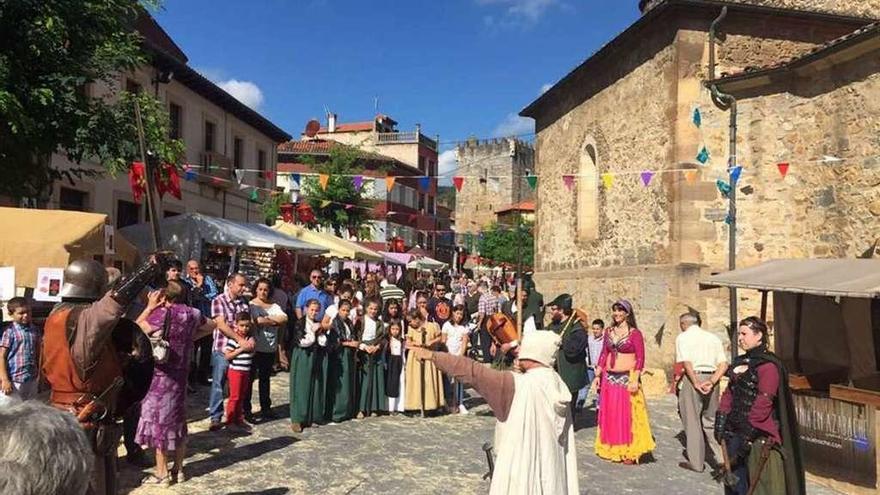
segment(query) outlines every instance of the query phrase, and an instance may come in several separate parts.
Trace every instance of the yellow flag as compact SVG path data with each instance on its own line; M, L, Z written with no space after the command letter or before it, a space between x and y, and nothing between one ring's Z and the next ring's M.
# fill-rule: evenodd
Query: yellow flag
M603 184L606 189L610 189L613 183L614 176L610 173L602 173L601 176L603 183Z
M325 208L330 205L331 201L329 200L322 200L321 204L321 208Z
M386 189L389 193L393 188L395 183L395 177L391 176L387 176L385 179L386 183Z
M329 179L329 175L327 174L319 174L319 182L321 186L322 190L326 190L328 183Z
M688 183L694 183L696 179L698 174L698 170L689 170L685 172L685 177Z

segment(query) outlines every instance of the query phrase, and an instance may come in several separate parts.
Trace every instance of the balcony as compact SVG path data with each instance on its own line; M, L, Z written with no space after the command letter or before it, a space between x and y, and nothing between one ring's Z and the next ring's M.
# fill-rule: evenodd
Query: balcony
M387 144L421 144L437 152L437 142L418 131L407 131L405 132L376 132L376 143L380 145Z

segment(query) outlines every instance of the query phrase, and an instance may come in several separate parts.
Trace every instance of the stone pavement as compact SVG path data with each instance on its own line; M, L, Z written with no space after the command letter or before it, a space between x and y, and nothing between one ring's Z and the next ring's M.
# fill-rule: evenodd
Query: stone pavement
M487 407L476 397L470 414L421 419L402 416L385 416L308 429L300 435L292 435L286 416L288 376L283 373L273 378L272 390L274 409L283 419L257 424L252 435L242 436L224 430L213 433L207 431L208 422L203 407L207 402L208 387L201 387L190 399L190 445L185 470L188 480L170 488L138 486L148 470L138 470L121 461L121 493L137 495L164 494L359 494L382 493L413 494L486 494L489 484L481 478L488 468L481 444L491 440L495 421ZM681 430L674 399L668 396L649 401L649 412L656 441L655 461L637 466L627 466L605 462L595 456L592 447L595 437L594 414L587 412L578 418L576 436L581 493L590 494L719 494L724 492L705 474L698 474L677 468L683 448L676 437ZM809 495L829 495L839 493L810 483L807 490Z

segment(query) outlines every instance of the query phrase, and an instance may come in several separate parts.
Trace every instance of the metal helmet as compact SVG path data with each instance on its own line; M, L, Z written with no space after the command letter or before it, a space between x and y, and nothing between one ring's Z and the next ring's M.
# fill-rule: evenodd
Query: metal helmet
M96 300L103 296L107 286L108 276L104 266L96 260L76 260L69 265L64 271L64 282L60 294L61 298L71 298Z

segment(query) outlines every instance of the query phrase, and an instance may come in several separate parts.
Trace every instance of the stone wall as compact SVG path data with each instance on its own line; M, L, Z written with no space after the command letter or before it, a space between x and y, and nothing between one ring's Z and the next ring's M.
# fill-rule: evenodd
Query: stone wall
M736 3L756 5L757 6L809 11L873 19L880 18L880 0L727 0L727 3L736 4ZM667 0L649 0L644 11L648 10Z

